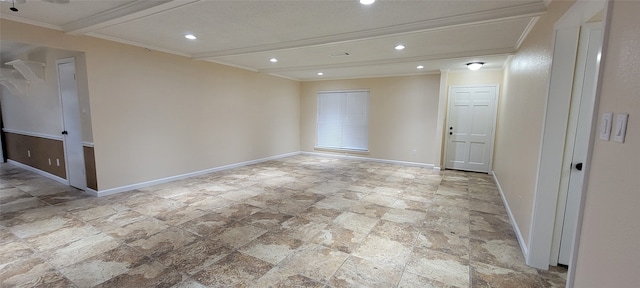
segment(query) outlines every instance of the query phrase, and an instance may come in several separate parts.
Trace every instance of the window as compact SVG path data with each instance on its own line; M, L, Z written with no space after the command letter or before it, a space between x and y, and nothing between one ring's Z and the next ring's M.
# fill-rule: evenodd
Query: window
M317 123L317 148L344 149L349 150L368 151L368 115L369 91L342 91L340 92L320 92L317 94L318 98Z

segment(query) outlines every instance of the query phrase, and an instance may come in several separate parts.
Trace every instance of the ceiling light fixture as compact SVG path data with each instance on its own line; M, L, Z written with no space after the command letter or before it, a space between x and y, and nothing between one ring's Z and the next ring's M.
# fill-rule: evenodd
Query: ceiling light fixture
M195 35L191 34L187 34L184 36L186 39L193 40L197 39L197 37Z
M485 63L483 62L471 62L466 64L469 69L473 71L479 70Z
M405 49L405 46L401 44L400 44L396 46L395 47L396 50L401 50Z
M322 72L318 72L317 74L318 76L322 76L325 74Z
M269 61L273 63L279 62L278 61L278 59L274 58L271 58Z
M369 5L374 3L376 1L374 0L360 0L359 2L364 5Z
M415 68L419 69L423 69L425 67L423 65L419 65Z

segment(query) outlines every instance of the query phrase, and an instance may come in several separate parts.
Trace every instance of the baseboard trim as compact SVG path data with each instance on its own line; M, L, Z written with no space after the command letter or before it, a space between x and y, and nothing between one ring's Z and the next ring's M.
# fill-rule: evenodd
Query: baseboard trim
M65 179L47 172L25 164L9 159L7 159L7 163L8 163L15 166L35 173L40 175L51 179L66 185L69 185L69 182Z
M428 168L436 170L440 170L436 168L434 164L430 164L414 162L402 161L383 159L357 156L336 154L325 153L313 152L308 152L304 151L300 154L306 155L326 157L340 158L345 159L349 159L367 161L401 165L421 167Z
M93 194L98 197L102 197L132 190L155 185L202 175L250 165L273 160L299 155L301 152L290 152L292 153L287 153L263 158L216 167L198 171L168 177L149 181L102 190L97 191L90 189L87 190L88 193Z
M496 175L495 171L491 171L490 174L492 175L498 189L504 205L507 211L511 225L515 232L520 246L525 259L528 259L528 248L525 244L525 242L520 230L519 229L511 210L508 204L508 202L501 187L500 183Z

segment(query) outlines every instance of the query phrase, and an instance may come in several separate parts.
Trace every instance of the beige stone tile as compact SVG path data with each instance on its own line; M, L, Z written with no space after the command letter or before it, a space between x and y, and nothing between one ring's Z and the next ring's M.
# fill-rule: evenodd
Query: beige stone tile
M390 269L387 267L380 266L370 261L358 257L350 256L330 280L328 284L335 288L344 287L378 287L382 288L391 287L395 287L401 278L402 273L402 269Z
M220 233L220 235L214 236L216 240L220 241L226 245L234 248L238 248L246 244L260 236L269 230L262 228L247 224L237 222L227 225Z
M147 237L138 239L127 244L148 256L155 258L168 252L179 249L197 240L197 236L184 230L174 227L170 227L159 232Z
M467 219L465 220L452 218L442 217L427 217L421 227L427 230L432 230L441 231L445 233L449 233L454 234L461 237L469 237L469 220Z
M361 200L365 202L382 206L388 207L392 207L397 198L388 195L375 193L370 193L372 194L369 194L363 198Z
M308 241L330 224L323 222L316 222L302 217L296 216L286 221L281 224L281 229L277 232L290 237L304 241Z
M470 239L471 251L471 259L475 261L490 264L494 266L502 267L522 272L535 274L536 273L535 269L525 264L523 255L516 240L509 239L491 240L486 241L475 239Z
M297 252L284 259L278 266L283 269L289 271L293 274L300 274L319 282L325 282L337 271L347 258L349 254L322 246L322 245L307 244L300 247ZM314 263L313 265L309 265L309 263Z
M161 198L142 204L136 205L132 209L144 215L150 216L154 216L160 214L166 213L179 208L180 208L186 205L179 201L168 199Z
M530 288L536 288L543 287L542 281L536 274L524 273L479 262L472 261L472 273L471 280L473 287L482 287L509 288L513 287Z
M84 226L84 223L68 215L54 215L49 218L41 219L30 222L8 221L6 224L10 231L17 236L23 238L27 238L52 232L60 229L74 227Z
M250 284L249 287L261 288L264 287L271 287L286 288L290 287L303 288L316 288L327 287L322 283L318 282L307 277L296 273L290 270L280 268L276 266L253 283Z
M68 278L75 284L80 287L91 287L104 282L114 277L127 272L132 268L139 266L148 261L148 259L130 247L123 245L117 248L100 254L73 265L62 268L60 272Z
M445 253L462 257L469 257L470 249L469 238L461 237L456 234L433 230L429 230L421 229L416 244L416 246Z
M55 268L60 268L72 265L116 248L122 245L112 237L104 233L98 233L67 244L44 252L42 254Z
M36 208L48 205L48 204L35 197L31 197L27 198L22 198L16 199L6 203L0 204L0 210L3 214L6 213L21 211L27 209Z
M407 272L404 272L400 281L397 288L413 288L417 287L424 288L466 288L471 286L465 286L461 287L449 285L443 283L432 279L427 278Z
M346 199L336 196L330 196L314 204L314 206L321 208L328 208L342 211L346 211L350 209L350 207L354 206L358 201Z
M376 218L380 218L387 212L392 208L383 206L367 202L361 201L350 207L349 206L349 211L355 213L364 215L368 217Z
M207 286L220 287L238 287L247 286L255 280L261 277L271 269L274 265L251 256L246 255L240 252L234 252L216 262L193 276L195 280Z
M22 191L22 190L15 188L10 188L8 189L1 189L0 192L0 205L2 204L9 203L23 198L27 198L34 197L30 194Z
M177 285L172 286L172 288L206 288L208 287L194 280L190 279L186 279L181 282L176 284Z
M205 215L209 213L205 211L192 206L184 206L179 208L166 212L155 215L154 217L169 224L174 225L178 225Z
M453 286L458 287L469 287L469 260L464 258L427 249L416 247L412 253L411 258L406 267L405 272L417 275Z
M165 223L152 217L142 216L127 212L123 214L117 214L100 220L96 222L92 222L102 228L101 230L116 238L128 243L148 237L166 229L170 226ZM131 219L126 219L126 214L133 214ZM113 219L113 222L112 222L108 219Z
M376 224L379 220L376 218L368 217L364 215L350 212L345 212L340 215L334 219L333 224L334 225L350 230L363 234L367 234Z
M105 287L170 287L182 281L184 277L179 273L166 268L158 262L148 262L134 268L111 279L96 286L96 288Z
M107 217L128 209L129 208L121 204L113 203L107 203L95 207L80 209L75 209L70 214L84 221L89 221L103 217Z
M92 197L92 196L85 192L80 190L74 189L74 191L66 191L58 193L39 197L41 201L43 201L51 205L64 204L62 203L74 201L80 199Z
M5 263L8 263L18 259L24 258L34 254L34 251L27 245L20 240L16 239L16 241L5 242L0 245L0 266Z
M257 227L268 230L272 230L280 228L282 223L294 217L293 216L276 212L266 211L268 210L262 210L246 217L238 222L240 223Z
M315 222L319 222L330 223L342 213L342 211L337 209L321 207L317 206L311 206L302 212L298 213L298 216L308 219Z
M70 280L54 270L53 267L40 258L32 256L28 256L12 262L0 265L0 287L74 287Z
M308 242L320 244L325 246L342 252L349 253L353 252L366 238L367 234L362 232L358 232L333 225L331 225L321 230Z
M200 239L195 242L178 249L172 250L158 257L158 261L167 266L180 272L188 274L194 274L206 267L225 257L233 252L233 249L215 241L211 241L208 239Z
M409 245L413 245L418 237L419 232L418 228L406 223L401 223L390 221L384 220L380 220L375 227L371 230L371 234Z
M304 244L301 240L281 235L280 233L269 232L264 234L238 249L245 254L252 256L272 264L277 264L288 256L295 252L297 248Z
M54 248L64 246L84 238L90 237L101 232L90 225L84 225L82 226L72 226L58 229L52 232L37 235L29 238L25 238L24 240L35 249L41 251L45 251Z
M404 267L408 260L411 253L411 245L381 237L376 235L369 235L364 242L360 244L360 245L352 255L372 261L379 265L390 267L394 269L400 267Z
M391 209L383 215L381 219L401 223L405 223L417 226L421 226L426 217L426 213L417 211L400 209Z

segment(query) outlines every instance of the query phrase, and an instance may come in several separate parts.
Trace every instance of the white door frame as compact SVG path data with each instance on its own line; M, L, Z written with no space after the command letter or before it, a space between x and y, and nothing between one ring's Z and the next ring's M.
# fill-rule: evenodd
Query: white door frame
M594 112L593 108L595 96L595 85L597 78L599 63L595 56L600 50L602 46L602 22L595 22L582 25L580 35L578 55L576 66L567 133L561 177L552 246L550 265L556 265L562 260L562 264L569 264L573 233L575 229L579 201L578 196L583 185L584 171L576 171L574 165L576 161L584 163L585 167L589 165L584 154L588 148L591 129L591 122ZM578 141L580 137L584 141Z
M450 85L448 88L447 93L446 118L444 122L446 128L449 126L450 120L450 115L449 111L451 103L451 99L450 95L453 88L464 88L487 87L495 87L496 95L495 95L493 111L492 118L492 126L491 131L492 135L489 140L490 149L489 162L489 168L486 173L490 174L492 170L493 158L497 119L497 115L499 98L500 93L499 88L499 84L487 84L485 85ZM448 139L446 133L448 133L448 129L443 129L442 135L444 144L443 155L442 170L446 169L447 158L448 152Z
M56 60L56 70L58 82L59 98L60 98L62 126L66 132L67 126L65 123L65 113L64 111L65 107L62 93L62 89L60 85L59 64L73 63L75 68L75 57L70 57ZM68 185L72 185L71 180L71 174L70 172L72 163L69 160L69 146L67 138L63 135L62 139L63 139L64 154L67 180ZM83 176L80 180L80 187L75 187L83 190L87 190L86 177L86 172L84 166L84 158L83 160L83 165L81 168L83 171ZM82 139L82 132L80 128L80 131L72 131L72 133L80 133ZM81 121L80 111L77 111L79 117L78 121ZM77 85L76 88L76 97L79 97L78 92ZM81 144L79 149L83 149ZM82 154L84 151L78 151ZM74 67L74 74L76 72Z
M575 63L580 27L596 14L604 9L606 0L597 1L578 1L556 22L553 58L550 76L549 93L547 97L540 152L537 179L536 183L528 251L526 258L526 263L531 266L546 270L551 262L551 253L560 178L569 111L570 97L573 85ZM588 181L588 165L585 171L582 200L574 245L574 252L571 257L569 278L574 276L571 273L576 255L577 241L579 237L584 198L584 190ZM593 134L588 149L592 150ZM599 96L597 92L596 99L597 104ZM572 283L570 278L568 284Z

